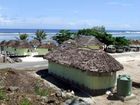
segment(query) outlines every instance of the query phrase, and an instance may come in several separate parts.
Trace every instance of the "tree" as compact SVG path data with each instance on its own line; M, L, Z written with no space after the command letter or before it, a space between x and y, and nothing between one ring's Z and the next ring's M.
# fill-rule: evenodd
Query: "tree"
M113 37L112 34L107 33L104 26L98 27L99 26L95 27L94 27L90 29L85 29L79 30L77 34L80 35L89 35L94 36L103 43L105 43L107 45L112 45L125 46L130 44L130 41L128 40L124 37Z
M130 43L131 42L124 37L116 37L115 42L116 40L115 45L122 46L128 46Z
M58 42L58 44L62 44L63 42L67 40L72 39L75 37L75 33L70 32L70 30L60 30L59 33L55 34L57 35L53 37L53 41L54 40Z
M44 40L45 40L47 35L44 30L37 30L35 34L36 36L35 35L34 39L38 40L41 45L43 39Z
M20 34L18 38L16 39L21 40L28 40L28 34Z
M98 27L100 26L97 26L90 29L87 29L79 30L77 34L80 35L89 35L87 36L91 35L89 36L94 36L100 41L103 43L107 44L105 45L115 44L115 39L111 34L107 33L105 27L104 26Z

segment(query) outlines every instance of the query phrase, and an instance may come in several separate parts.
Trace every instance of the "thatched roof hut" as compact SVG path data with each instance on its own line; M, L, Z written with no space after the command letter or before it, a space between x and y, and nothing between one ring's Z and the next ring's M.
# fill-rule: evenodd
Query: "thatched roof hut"
M93 36L87 36L81 35L83 36L80 36L74 39L75 40L70 39L64 42L61 46L70 47L87 48L92 49L103 49L105 45L106 44L104 44L98 40L98 39Z
M49 61L64 65L66 65L72 67L77 68L81 70L93 72L94 73L115 72L119 70L123 69L123 66L111 56L103 51L99 50L91 50L76 48L78 49L67 49L63 50L59 48L59 49L56 50L51 53L49 53L46 57Z
M0 42L0 46L4 46L8 43L6 42L8 41L4 40Z
M82 46L86 46L95 45L104 46L106 44L104 44L98 40L98 39L93 36L85 36L83 35L75 39L76 43L77 41L80 47L80 44Z
M11 47L15 47L18 43L18 41L16 40L9 40L6 44L6 46Z
M58 47L57 50L55 50L45 56L46 60L47 58L49 62L48 71L49 73L60 78L69 82L70 83L75 84L81 87L82 89L89 90L89 92L96 94L96 93L96 92L100 92L103 93L108 89L110 89L114 87L116 82L116 72L124 68L123 67L123 66L110 55L105 52L102 50L93 50L84 48L66 47ZM96 90L100 90L101 91L94 91ZM97 93L99 94L101 93Z
M27 41L18 41L18 42L15 47L18 48L32 48L31 44Z
M40 44L41 43L37 40L35 39L31 41L30 42L33 47L38 47Z

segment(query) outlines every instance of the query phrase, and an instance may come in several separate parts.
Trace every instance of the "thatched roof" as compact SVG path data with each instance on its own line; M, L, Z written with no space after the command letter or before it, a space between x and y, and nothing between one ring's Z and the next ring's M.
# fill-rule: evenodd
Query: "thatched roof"
M18 41L16 40L9 40L6 44L6 46L13 47L15 47L18 43Z
M5 46L19 48L32 48L31 44L27 41L17 40L11 40L7 41L2 41L0 44L0 46Z
M18 42L15 47L18 48L32 48L31 44L27 41L18 41Z
M30 42L33 47L38 47L40 44L41 43L37 40L35 39L31 41Z
M75 40L79 45L84 46L96 45L103 46L104 44L98 40L98 39L93 36L87 36L81 35L81 36L75 39Z
M0 42L0 46L5 46L7 43L8 42L4 40Z
M105 45L102 43L97 39L93 36L80 36L80 37L73 39L75 40L70 39L66 41L61 45L59 46L71 47L75 47L79 48L88 47L86 48L94 47L90 49L94 49L95 46L97 46L101 48ZM98 47L97 49L99 49Z
M100 73L113 72L123 69L123 66L111 56L105 52L101 50L92 50L76 48L69 48L65 49L59 48L56 50L55 50L52 52L46 55L45 58L52 62L56 62L55 63L64 65L69 66L75 68L77 68L84 71L89 71L95 73Z

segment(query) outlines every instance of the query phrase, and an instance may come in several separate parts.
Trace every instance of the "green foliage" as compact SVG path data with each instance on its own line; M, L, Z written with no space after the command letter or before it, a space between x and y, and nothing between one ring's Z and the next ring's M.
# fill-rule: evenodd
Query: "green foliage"
M118 45L122 46L125 45L129 45L129 41L124 37L122 37L116 38L111 35L112 34L107 33L104 26L100 26L102 27L94 27L90 29L85 29L79 30L77 34L80 35L85 35L90 36L88 35L93 36L94 36L100 41L103 43L105 43L107 45Z
M45 89L41 88L38 86L35 87L35 92L37 95L44 96L48 96L49 92L49 89Z
M6 98L6 94L4 90L0 89L0 100L4 100Z
M73 39L75 37L75 33L70 32L70 30L60 30L59 33L55 34L57 35L52 38L59 43L60 44L61 44L65 41L71 39Z
M39 41L41 45L43 39L44 40L45 40L47 35L44 30L37 30L35 34L36 36L33 38Z
M94 27L90 29L85 29L79 30L77 34L80 35L87 35L96 36L101 35L106 33L105 28L104 26L99 27L97 26L95 27Z
M27 40L28 38L28 34L20 34L19 36L19 40Z
M25 98L22 100L21 101L20 105L31 105L30 101L26 98Z
M130 43L131 42L124 37L116 37L116 41L115 45L122 46L128 46Z

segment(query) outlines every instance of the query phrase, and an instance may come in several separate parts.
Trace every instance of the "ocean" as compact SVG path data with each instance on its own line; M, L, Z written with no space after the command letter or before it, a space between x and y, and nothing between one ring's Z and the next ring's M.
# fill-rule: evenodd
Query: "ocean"
M37 29L0 29L0 41L5 40L12 40L16 39L19 35L20 34L25 33L29 34L29 40L33 38L35 35L35 33ZM135 40L140 40L140 31L136 30L107 30L108 33L110 33L115 37L119 37L124 36L128 39ZM43 29L47 34L47 39L51 39L53 35L54 36L57 32L58 33L60 29ZM70 30L73 32L77 32L77 30Z

